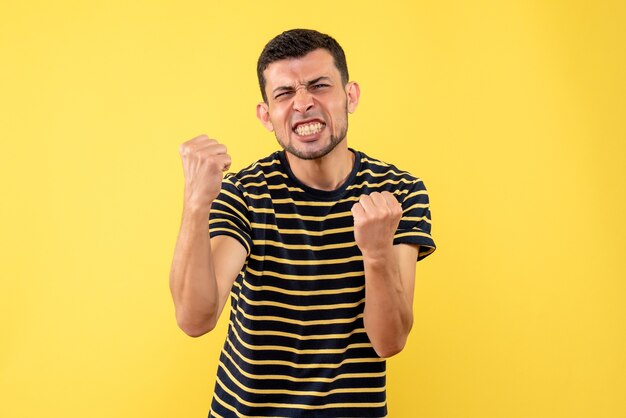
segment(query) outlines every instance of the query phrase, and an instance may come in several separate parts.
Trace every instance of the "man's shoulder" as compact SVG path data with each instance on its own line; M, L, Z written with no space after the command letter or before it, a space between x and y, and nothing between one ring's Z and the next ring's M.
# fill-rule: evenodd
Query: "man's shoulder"
M387 162L382 159L373 157L361 151L356 151L355 149L356 155L360 157L361 166L359 172L366 175L368 174L375 177L396 178L401 178L413 181L417 181L420 179L409 172L409 171L401 169L394 164Z
M282 171L282 162L280 156L280 151L275 151L265 157L260 159L236 172L228 172L225 176L225 180L229 181L236 185L244 186L250 183L254 183L264 179L269 174L278 171Z

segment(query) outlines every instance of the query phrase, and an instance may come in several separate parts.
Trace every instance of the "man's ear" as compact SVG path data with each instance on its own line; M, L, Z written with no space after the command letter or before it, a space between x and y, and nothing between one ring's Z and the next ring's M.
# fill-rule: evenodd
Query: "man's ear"
M268 131L272 132L274 130L273 125L270 119L269 111L269 107L265 102L257 103L256 112L257 117Z
M347 95L347 103L348 113L352 113L355 111L359 101L360 95L360 88L357 82L350 82L346 84L345 90Z

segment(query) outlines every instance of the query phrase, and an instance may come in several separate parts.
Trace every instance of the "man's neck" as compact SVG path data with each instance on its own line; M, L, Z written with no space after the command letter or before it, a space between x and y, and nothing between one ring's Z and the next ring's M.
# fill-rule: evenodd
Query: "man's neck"
M285 154L290 167L293 173L297 179L307 186L315 189L329 191L335 190L342 186L348 178L354 166L355 154L348 149L344 139L344 143L338 145L328 154L321 158L310 160L304 160L296 157L286 152Z

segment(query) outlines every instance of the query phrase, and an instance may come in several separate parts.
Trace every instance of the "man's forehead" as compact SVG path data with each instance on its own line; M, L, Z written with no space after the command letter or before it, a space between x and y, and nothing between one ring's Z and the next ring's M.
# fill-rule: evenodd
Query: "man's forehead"
M336 67L332 56L326 49L317 49L302 57L285 59L273 62L265 69L264 74L267 87L272 87L280 85L288 85L300 82L306 82L321 77L335 78L340 77L340 73Z

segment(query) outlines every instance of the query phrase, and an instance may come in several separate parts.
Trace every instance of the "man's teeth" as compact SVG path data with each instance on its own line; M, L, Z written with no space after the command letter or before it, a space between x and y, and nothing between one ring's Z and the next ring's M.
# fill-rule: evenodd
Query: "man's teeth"
M296 127L295 131L298 135L303 136L315 134L321 131L324 126L326 126L322 123L316 122L313 123L303 124Z

